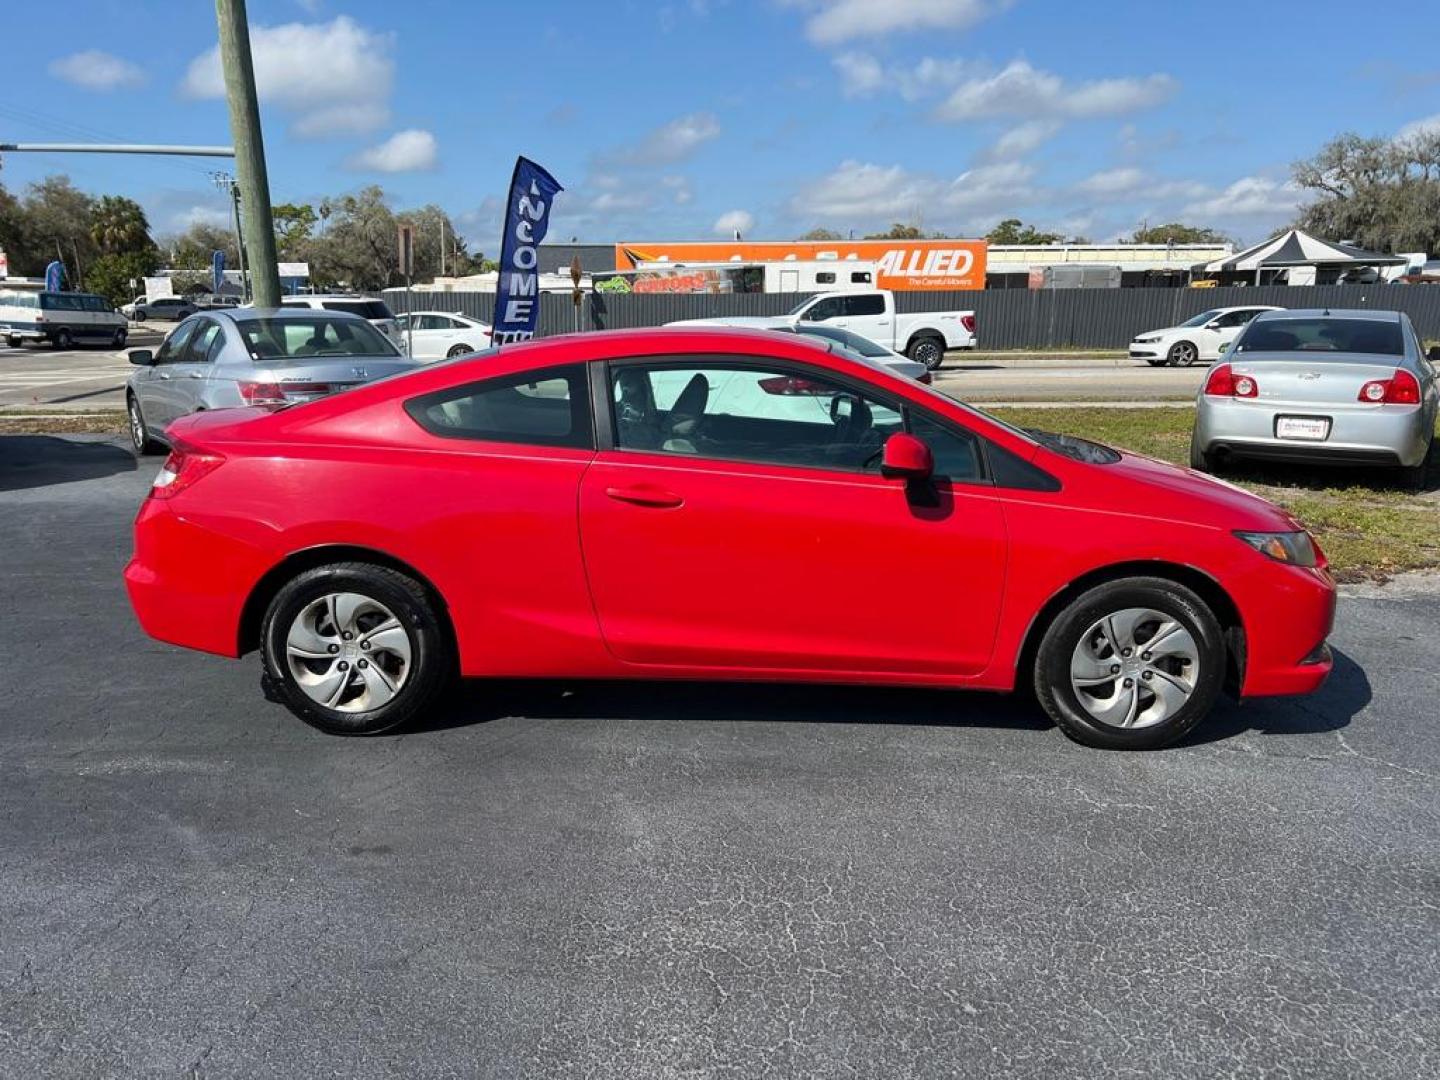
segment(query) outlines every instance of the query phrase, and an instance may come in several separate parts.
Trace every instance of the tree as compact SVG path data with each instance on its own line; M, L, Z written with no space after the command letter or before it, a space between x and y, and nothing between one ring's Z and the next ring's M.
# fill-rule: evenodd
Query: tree
M408 225L414 229L414 280L421 280L434 277L440 273L442 258L442 236L444 247L443 261L446 272L452 275L468 269L470 261L467 256L464 267L457 267L452 256L457 241L463 250L463 238L457 236L454 226L445 211L432 203L417 209L401 212L396 215L397 225Z
M312 279L345 284L357 289L381 289L392 283L397 261L396 255L397 223L381 188L372 184L356 193L322 201L319 207L320 217L327 223L324 233L312 246Z
M163 241L163 247L167 255L170 268L197 272L208 273L212 265L213 253L217 250L225 251L227 268L239 268L238 253L232 231L202 222L197 222L179 236L168 238Z
M1130 242L1137 244L1203 244L1224 243L1227 238L1217 230L1178 223L1170 223L1154 226L1143 226L1134 232Z
M1063 234L1042 232L1016 218L1001 220L985 237L990 244L1005 245L1042 245L1059 243L1064 239Z
M147 219L141 206L129 198L105 195L94 203L91 215L90 234L102 254L122 254L144 251L153 247Z
M1364 247L1380 251L1432 251L1440 246L1440 132L1430 131L1402 140L1367 138L1351 133L1341 135L1324 146L1313 158L1295 163L1292 176L1299 187L1316 195L1315 200L1301 209L1296 225L1329 240L1353 240Z
M117 253L107 253L100 256L87 268L86 285L89 290L106 297L117 306L130 300L136 295L137 289L143 288L142 279L153 274L157 270L160 261L158 251L153 245L142 250Z
M38 272L36 268L39 259L32 250L32 238L29 231L29 223L20 200L0 185L0 249L6 252L11 273L20 276Z
M309 204L296 204L284 203L272 207L272 216L275 229L277 251L283 261L304 261L306 247L311 239L314 227L320 219L314 207Z
M90 233L94 202L90 196L74 187L67 176L57 175L29 185L24 199L23 210L31 243L31 263L24 272L37 275L53 257L65 262L67 282L76 283L82 281L84 268L98 257L99 251Z
M821 227L812 229L796 239L802 242L828 242L839 241L844 238L837 232Z
M925 234L916 226L896 223L886 232L865 235L865 239L881 239L904 240L923 239Z

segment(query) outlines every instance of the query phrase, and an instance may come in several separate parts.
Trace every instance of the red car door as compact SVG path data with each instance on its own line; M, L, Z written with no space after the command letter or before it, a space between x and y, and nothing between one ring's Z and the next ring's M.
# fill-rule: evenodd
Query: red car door
M875 471L884 439L904 424L898 406L769 361L721 363L708 360L688 363L629 363L611 368L614 448L602 449L581 480L581 538L589 582L606 644L619 659L635 664L753 671L821 671L968 675L980 671L990 659L1004 584L1007 546L1002 512L988 485L945 479L918 492ZM971 448L975 474L980 470L978 450Z

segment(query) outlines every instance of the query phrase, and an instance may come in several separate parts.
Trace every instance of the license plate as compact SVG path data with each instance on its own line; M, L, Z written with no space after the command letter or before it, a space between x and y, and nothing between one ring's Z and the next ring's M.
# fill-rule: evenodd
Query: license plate
M1319 417L1279 417L1276 422L1276 437L1283 439L1322 441L1329 437L1331 418Z

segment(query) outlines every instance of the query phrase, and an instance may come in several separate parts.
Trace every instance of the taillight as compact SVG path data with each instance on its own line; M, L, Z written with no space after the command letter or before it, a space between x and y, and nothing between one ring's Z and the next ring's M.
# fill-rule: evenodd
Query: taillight
M960 317L962 325L966 331L973 334L976 327L976 320L974 314L965 314Z
M1383 404L1402 404L1411 405L1420 403L1420 389L1418 381L1411 373L1402 369L1398 369L1390 379L1369 381L1361 388L1357 400L1368 403Z
M176 442L153 482L150 494L150 498L165 499L173 497L216 469L225 461L224 456L214 451L203 451L182 442Z
M1211 396L1217 396L1247 398L1254 398L1258 396L1258 385L1253 377L1246 375L1236 375L1229 364L1219 364L1211 369L1204 387L1204 394Z
M268 382L240 381L236 384L243 401L248 405L263 405L284 404L294 400L293 395L303 395L308 396L331 393L332 387L327 383L287 383L283 384Z

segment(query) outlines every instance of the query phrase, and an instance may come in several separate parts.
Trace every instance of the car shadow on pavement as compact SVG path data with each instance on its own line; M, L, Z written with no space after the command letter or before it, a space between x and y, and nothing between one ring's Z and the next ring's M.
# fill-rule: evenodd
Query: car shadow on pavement
M976 726L1039 730L1053 726L1036 705L1017 696L974 692L903 688L765 683L602 681L580 682L467 680L426 716L406 727L407 734L483 723L503 716L535 719L600 718L698 722L741 721L937 726Z
M21 434L17 435L0 435L0 492L17 490L106 477L117 473L134 471L137 467L136 458L126 449L107 441L81 441L53 436Z
M1363 668L1342 651L1333 650L1334 667L1327 681L1317 692L1304 696L1254 699L1239 705L1231 699L1222 699L1208 719L1178 745L1185 746L1217 742L1251 732L1266 735L1301 735L1336 731L1349 725L1355 716L1369 704L1373 696L1371 685Z

